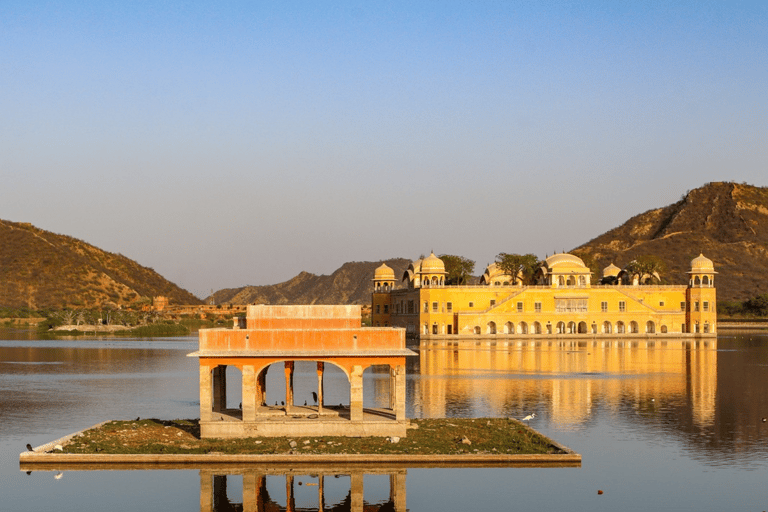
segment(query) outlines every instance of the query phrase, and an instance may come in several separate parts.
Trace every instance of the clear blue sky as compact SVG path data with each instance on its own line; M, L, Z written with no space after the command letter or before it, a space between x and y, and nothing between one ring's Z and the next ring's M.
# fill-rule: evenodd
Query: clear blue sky
M217 288L282 282L302 270L327 275L345 262L452 252L477 260L477 273L500 252L545 254L574 248L642 211L671 204L687 191L710 181L733 181L768 186L768 2L490 2L174 2L39 2L2 0L0 14L0 217L83 239L106 250L125 254L202 297Z

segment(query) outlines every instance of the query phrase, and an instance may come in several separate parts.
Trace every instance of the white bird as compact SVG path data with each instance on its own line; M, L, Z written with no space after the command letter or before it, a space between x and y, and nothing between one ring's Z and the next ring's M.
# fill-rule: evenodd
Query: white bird
M536 414L534 413L531 414L526 416L521 420L524 421L529 421L535 418L536 416Z
M54 450L59 451L63 451L63 446L61 444L57 444L54 446Z
M63 476L63 472L59 472L53 477L57 480L61 479Z

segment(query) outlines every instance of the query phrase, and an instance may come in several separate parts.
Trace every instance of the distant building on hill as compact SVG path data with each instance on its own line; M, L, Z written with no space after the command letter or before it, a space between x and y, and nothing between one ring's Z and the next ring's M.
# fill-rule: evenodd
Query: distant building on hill
M152 309L155 311L162 311L166 309L169 304L168 298L164 296L156 296L153 298Z
M414 261L401 278L408 283L405 289L394 289L395 279L394 271L385 264L375 270L372 300L372 326L405 327L408 339L420 341L477 338L502 340L513 337L609 337L670 335L675 336L716 336L716 291L714 285L715 270L712 261L702 255L691 261L688 285L646 285L612 264L604 269L603 280L620 284L593 285L590 269L575 255L564 253L549 256L535 274L535 285L521 285L519 278L512 279L493 264L486 269L480 285L445 286L446 270L442 261L432 253L428 257Z

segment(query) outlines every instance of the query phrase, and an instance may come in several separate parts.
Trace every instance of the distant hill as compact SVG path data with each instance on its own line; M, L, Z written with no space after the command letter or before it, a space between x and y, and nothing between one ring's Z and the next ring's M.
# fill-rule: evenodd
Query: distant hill
M619 226L573 250L591 254L603 268L612 262L621 268L639 255L652 254L665 261L668 267L663 277L670 283L686 283L691 259L702 253L713 261L718 274L715 281L719 300L743 300L768 292L768 188L725 182L714 182L688 192L676 203L637 215Z
M92 307L111 302L118 305L126 305L143 297L167 296L172 304L199 304L203 302L187 291L168 281L152 269L145 267L122 255L107 252L75 238L52 233L35 227L30 224L0 220L0 306L14 308L27 307L34 309L73 307Z
M371 294L373 290L372 279L376 268L384 262L394 270L396 278L396 287L411 260L398 258L375 262L347 262L330 275L317 275L306 272L302 272L290 280L275 285L253 286L219 290L206 299L206 303L212 299L217 304L231 303L236 304L264 303L273 304L370 304Z

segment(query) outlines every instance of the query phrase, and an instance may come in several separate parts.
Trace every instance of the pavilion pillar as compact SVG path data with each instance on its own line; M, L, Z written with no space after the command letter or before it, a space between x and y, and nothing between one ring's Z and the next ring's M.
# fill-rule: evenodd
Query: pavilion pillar
M213 411L221 413L226 409L226 365L219 365L213 369Z
M325 507L324 496L324 475L320 474L318 477L318 512L324 512Z
M294 398L293 389L294 361L286 361L284 369L286 382L286 391L285 408L286 414L291 413L291 408L293 404L293 396Z
M289 474L285 476L286 480L286 512L295 512L294 482L294 478L293 474Z
M350 496L351 500L350 509L351 512L363 512L364 508L364 473L360 470L351 472L350 477Z
M208 471L200 470L200 512L213 512L213 495L212 474Z
M398 365L395 369L395 406L394 410L396 419L398 421L406 421L406 370L404 364L402 365Z
M264 512L266 509L265 500L268 496L266 485L266 477L264 474L260 474L257 476L257 480L255 488L255 496L257 507L257 512Z
M363 421L363 368L359 365L353 365L350 377L350 421Z
M324 362L317 362L317 370L318 386L317 397L318 413L321 413L323 409L323 386L324 366Z
M200 417L201 421L212 421L213 399L213 384L211 368L205 365L201 365L199 369L200 393Z
M259 373L257 378L256 397L256 403L257 407L266 405L266 377L269 367L269 365Z
M257 378L254 365L244 365L242 369L242 421L256 421L258 385L257 384Z
M395 512L406 512L406 470L400 470L390 475L390 498L393 502Z
M389 371L390 375L389 382L389 407L393 412L396 408L396 367L389 366Z
M258 477L255 471L246 471L243 475L242 495L243 503L243 512L258 512L258 500L257 485Z

